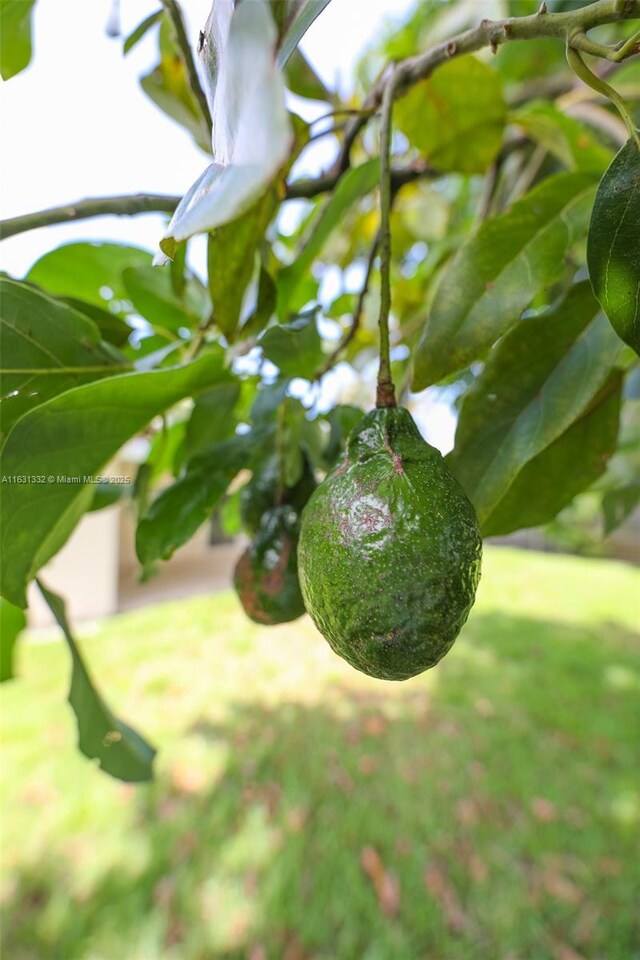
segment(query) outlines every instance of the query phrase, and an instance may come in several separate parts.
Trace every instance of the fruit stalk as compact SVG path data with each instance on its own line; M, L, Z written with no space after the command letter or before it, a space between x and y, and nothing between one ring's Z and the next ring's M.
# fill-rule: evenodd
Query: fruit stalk
M390 280L391 248L390 214L391 206L391 168L390 164L391 146L392 111L398 75L394 71L385 87L382 108L382 116L380 136L380 269L381 287L379 320L380 352L376 402L377 407L396 407L395 390L391 375L390 356L389 321L391 302Z

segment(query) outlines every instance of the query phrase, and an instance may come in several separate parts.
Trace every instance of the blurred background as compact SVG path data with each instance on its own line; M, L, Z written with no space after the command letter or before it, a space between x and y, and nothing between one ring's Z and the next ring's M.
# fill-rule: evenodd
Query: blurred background
M74 750L75 724L67 705L68 654L35 594L30 605L30 631L18 648L18 679L2 686L2 869L0 896L5 956L14 960L476 960L631 960L640 956L637 744L640 680L640 526L636 511L606 539L602 489L580 496L553 524L488 544L477 603L462 636L437 670L401 684L380 683L357 674L334 655L308 619L266 630L249 623L228 588L233 564L246 542L218 515L153 578L141 585L133 547L134 517L126 502L85 517L67 545L43 573L45 581L67 597L83 650L118 714L134 720L161 746L152 785L130 786L107 778ZM169 125L137 83L157 62L157 38L151 31L123 59L122 41L156 6L146 0L60 0L34 8L34 62L0 90L0 111L11 147L2 157L1 199L5 218L89 195L152 191L181 195L201 171L205 160L185 129ZM304 52L323 82L358 100L390 50L400 55L420 41L420 18L410 0L333 0L302 41ZM0 249L0 268L19 278L53 246L73 240L114 240L155 249L165 221L159 214L61 225L9 238ZM435 388L411 399L412 409L428 439L446 453L456 428L455 391ZM325 388L331 401L368 404L372 366L366 357L340 367ZM519 12L513 2L449 2L446 36L473 18ZM109 472L133 478L149 447L144 440L127 445ZM330 136L306 153L301 173L317 174L333 156ZM193 42L211 4L206 0L183 4ZM290 205L281 232L294 231L308 210L303 200ZM197 238L188 249L193 270L204 270L206 247ZM329 270L322 279L327 303L337 298L336 277ZM323 109L292 95L292 105L310 119ZM507 71L517 79L518 58L504 50ZM632 442L622 473L638 462ZM637 430L637 413L627 412L626 430Z

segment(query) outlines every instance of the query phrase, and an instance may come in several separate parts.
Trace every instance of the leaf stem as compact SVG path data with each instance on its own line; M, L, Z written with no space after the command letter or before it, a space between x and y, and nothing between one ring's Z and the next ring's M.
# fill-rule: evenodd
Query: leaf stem
M566 52L567 60L571 68L582 81L597 92L601 94L614 104L626 126L630 137L634 139L640 150L640 136L633 119L622 96L609 84L592 72L583 59L579 51L571 46L571 38L567 44Z
M176 41L188 76L190 87L199 106L209 132L212 132L212 119L207 100L201 84L186 32L180 9L176 0L161 0L164 9L172 25Z
M389 319L391 304L390 274L391 262L391 241L390 218L392 196L391 169L392 112L398 75L392 66L392 73L386 84L382 104L382 118L380 136L380 278L381 285L379 321L380 357L377 385L376 404L379 408L396 406L395 390L391 375L390 352Z

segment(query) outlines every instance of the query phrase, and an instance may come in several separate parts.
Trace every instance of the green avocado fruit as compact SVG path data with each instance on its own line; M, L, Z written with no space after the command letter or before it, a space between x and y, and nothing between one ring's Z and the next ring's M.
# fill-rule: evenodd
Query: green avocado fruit
M274 455L269 457L242 490L240 496L240 516L244 529L252 536L258 532L262 517L278 505L280 476L279 459ZM303 455L303 470L300 478L292 487L285 487L280 496L280 504L290 504L299 514L317 485L313 471L306 457Z
M295 620L305 612L297 571L297 551L300 521L299 513L288 504L271 510L264 514L257 534L237 562L234 573L234 586L247 615L258 624L272 625Z
M306 609L334 651L359 670L377 679L399 680L410 678L434 666L449 650L470 612L480 575L482 544L475 510L438 451L423 440L409 412L401 407L384 407L369 412L351 434L344 460L318 487L303 510L298 554L298 571Z

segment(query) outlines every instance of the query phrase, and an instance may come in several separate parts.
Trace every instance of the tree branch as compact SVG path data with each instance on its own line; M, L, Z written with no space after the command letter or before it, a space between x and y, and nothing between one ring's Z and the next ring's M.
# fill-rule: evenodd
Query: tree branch
M335 187L343 172L335 165L331 170L315 178L301 179L287 184L285 199L310 199L322 193L329 192ZM420 179L427 179L439 176L438 171L421 161L416 161L406 166L393 168L391 172L391 184L394 192L404 185Z
M153 212L162 212L172 214L182 197L156 194L136 194L119 196L90 198L0 221L0 240L25 232L42 227L107 215L130 216ZM309 198L331 191L341 176L336 170L315 178L300 180L286 186L286 199ZM394 191L406 184L424 178L435 177L438 173L422 162L416 162L404 167L395 168L392 172L392 187Z
M479 25L437 45L424 53L399 62L396 68L397 80L394 96L400 96L416 83L429 77L434 70L454 57L474 52L488 46L495 53L502 44L514 40L557 39L577 49L618 61L633 54L637 44L626 44L621 48L595 44L586 35L588 30L607 23L640 18L640 0L598 0L588 6L567 12L550 14L546 12L546 3L542 4L538 13L529 16L492 21L482 20ZM360 131L367 123L368 115L377 109L382 101L388 78L383 76L373 87L362 105L363 115L354 117L347 125L340 155L336 166L342 173L349 167L351 148Z
M106 215L130 216L152 212L173 213L181 198L177 196L137 194L111 197L90 198L73 203L0 221L0 240L31 230L46 226Z
M173 27L176 42L179 48L189 81L190 87L199 106L209 132L212 132L212 120L207 100L201 84L186 32L180 9L175 0L161 0L164 9Z

